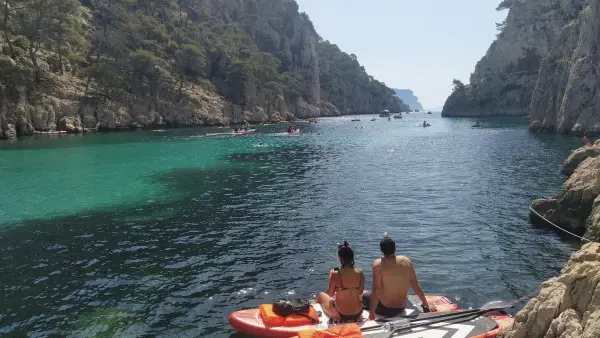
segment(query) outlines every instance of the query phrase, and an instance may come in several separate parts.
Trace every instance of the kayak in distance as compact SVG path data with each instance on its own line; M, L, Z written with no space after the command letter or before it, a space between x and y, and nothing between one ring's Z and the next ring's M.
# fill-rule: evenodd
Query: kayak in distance
M311 304L309 313L300 315L294 314L284 317L274 314L272 304L263 304L257 309L250 309L233 312L229 317L229 321L232 327L240 332L260 337L322 337L316 333L322 331L338 331L339 337L390 337L390 331L396 331L393 337L456 338L493 338L513 325L514 318L502 309L508 305L502 303L499 308L491 305L487 308L464 310L459 310L458 306L445 297L441 296L426 296L431 312L425 314L418 302L418 297L410 295L405 310L396 317L368 320L369 312L364 310L358 321L354 323L334 321L326 315L319 304ZM347 335L339 333L341 331L354 332Z

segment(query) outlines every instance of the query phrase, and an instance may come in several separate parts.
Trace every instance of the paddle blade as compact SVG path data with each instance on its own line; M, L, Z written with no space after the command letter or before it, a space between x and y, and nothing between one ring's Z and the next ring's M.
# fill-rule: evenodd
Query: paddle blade
M483 310L499 310L511 308L513 307L513 304L507 302L501 301L492 301L483 305L480 309Z

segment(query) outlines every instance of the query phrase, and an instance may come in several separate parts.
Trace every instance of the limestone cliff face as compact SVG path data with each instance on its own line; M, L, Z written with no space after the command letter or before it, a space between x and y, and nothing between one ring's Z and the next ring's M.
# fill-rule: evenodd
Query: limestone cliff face
M87 40L71 50L69 56L60 54L52 35L40 43L40 49L32 54L27 50L28 42L17 24L0 33L0 139L54 130L81 132L88 130L122 130L238 123L242 121L261 122L358 113L375 113L385 109L400 111L404 106L391 89L368 75L355 58L319 37L307 15L300 12L295 0L111 1L93 1L81 0L81 19L86 29L80 40ZM16 17L5 22L17 21L17 15L28 16L28 6L7 13Z
M548 55L560 36L561 28L579 15L583 0L504 0L500 8L510 8L504 27L485 55L477 64L467 86L457 86L445 103L442 116L482 116L527 115L543 58Z
M56 130L63 130L72 133L80 133L86 131L132 130L148 128L193 126L230 123L245 117L241 108L231 104L218 95L197 87L188 91L185 101L177 102L155 98L142 98L130 95L118 100L86 100L84 96L85 82L82 78L68 74L62 75L50 72L46 74L48 84L41 88L31 88L21 87L13 88L0 85L0 138L10 139L20 135L31 135L37 132L44 132ZM254 114L253 119L267 121L271 117Z
M532 202L532 208L545 218L554 223L578 234L583 234L586 239L600 241L600 155L600 141L594 145L589 147L583 147L573 151L563 166L562 172L570 176L563 186L563 190L559 195L549 199L538 199ZM537 215L532 213L531 217L533 222L538 222Z
M582 247L582 249L574 253L561 272L560 276L550 279L542 284L539 295L531 300L527 304L516 316L514 325L512 329L502 334L502 338L596 338L600 336L600 243L591 243Z
M244 107L246 111L246 118L253 119L254 114L261 116L265 114L269 116L280 115L275 119L288 119L288 113L299 116L319 116L317 105L320 100L321 93L317 49L317 45L319 37L308 17L299 14L297 3L293 0L274 1L270 0L256 0L252 1L242 0L210 0L204 4L214 20L221 24L241 23L241 28L253 39L260 50L275 55L281 62L281 71L291 74L302 86L303 98L286 98L282 92L273 92L261 87L253 78L247 79L244 85L243 96Z
M424 109L422 105L419 101L419 98L414 94L412 90L408 89L394 89L396 96L398 96L404 103L408 105L410 109L415 110L422 110Z
M600 3L596 0L586 0L578 16L574 18L563 28L558 40L543 61L538 82L534 92L531 106L530 127L535 130L541 130L554 131L577 134L600 134L600 128Z

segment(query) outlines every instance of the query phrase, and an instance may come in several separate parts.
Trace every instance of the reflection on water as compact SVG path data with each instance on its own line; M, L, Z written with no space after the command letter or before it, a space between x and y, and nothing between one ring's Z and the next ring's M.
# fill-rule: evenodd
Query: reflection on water
M0 177L2 186L14 187L0 199L8 222L0 226L0 289L4 298L0 310L0 334L45 336L50 335L91 336L97 334L129 336L157 335L170 336L224 336L232 333L226 319L230 312L285 296L310 297L325 288L328 268L337 265L335 244L347 239L356 250L357 264L366 269L378 254L378 242L385 232L397 238L399 252L412 257L426 292L446 295L465 307L478 306L492 299L512 299L535 290L543 280L557 273L575 246L547 230L531 227L527 220L527 205L533 197L555 193L563 182L557 171L575 141L561 136L529 134L522 120L488 120L485 129L470 129L472 121L445 119L413 114L402 120L352 123L347 119L324 119L319 125L302 127L301 137L286 137L277 126L258 128L257 134L239 137L206 137L213 129L101 135L56 141L32 140L0 145L0 169L12 177ZM53 179L61 174L59 168L79 177L85 189L57 192ZM20 196L19 188L27 190L20 207L30 210L27 218L10 196ZM92 166L79 160L105 155L109 163ZM46 199L38 208L27 206L30 200ZM28 186L34 174L41 183L36 187ZM418 128L425 117L433 127ZM73 154L57 159L56 152ZM61 210L48 217L49 209ZM98 199L114 202L97 204ZM36 162L44 155L46 163Z

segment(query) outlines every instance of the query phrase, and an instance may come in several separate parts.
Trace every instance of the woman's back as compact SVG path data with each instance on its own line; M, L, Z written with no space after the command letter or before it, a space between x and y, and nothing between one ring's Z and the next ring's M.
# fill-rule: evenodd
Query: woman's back
M354 263L354 252L347 242L345 241L343 245L338 245L338 257L342 267L341 269L332 269L329 274L329 280L327 293L321 292L317 299L317 303L321 304L324 312L331 318L347 321L356 321L362 315L362 295L364 291L365 278L362 269L355 268Z
M364 273L362 269L347 267L337 271L338 272L332 276L338 277L334 280L335 286L335 297L336 307L340 313L347 314L357 313L362 307L361 297L364 291Z

